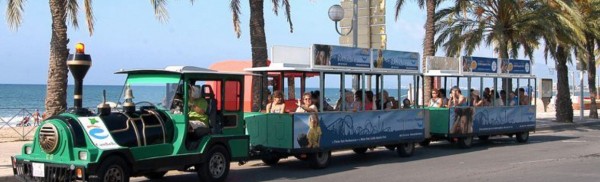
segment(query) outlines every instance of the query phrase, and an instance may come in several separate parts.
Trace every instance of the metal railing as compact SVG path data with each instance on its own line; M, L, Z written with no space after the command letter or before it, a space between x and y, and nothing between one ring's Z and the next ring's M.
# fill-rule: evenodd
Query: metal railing
M43 119L42 114L38 112L38 116L34 116L35 109L20 108L0 108L0 112L5 116L7 115L11 117L0 117L0 131L4 132L2 129L9 128L13 131L18 135L18 139L23 140L27 140L27 136L32 133ZM15 137L6 136L1 139L11 138Z

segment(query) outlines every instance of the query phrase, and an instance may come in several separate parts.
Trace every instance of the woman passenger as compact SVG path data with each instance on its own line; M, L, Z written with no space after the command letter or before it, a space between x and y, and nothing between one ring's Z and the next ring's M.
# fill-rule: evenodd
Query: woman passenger
M373 92L371 91L366 91L365 93L366 97L365 104L365 110L373 110Z
M273 92L272 99L273 101L267 105L267 113L284 113L285 111L285 105L283 102L283 93L279 90Z
M298 106L298 107L295 112L303 113L306 112L318 112L318 110L317 108L312 101L311 94L307 92L308 93L304 93L302 97L303 104L302 105L299 99L297 104Z
M448 103L448 107L467 106L467 100L462 94L460 89L456 86L451 89L450 98Z
M433 89L431 92L431 98L429 103L429 107L433 107L437 108L442 107L443 103L443 99L439 97L440 94L438 89Z

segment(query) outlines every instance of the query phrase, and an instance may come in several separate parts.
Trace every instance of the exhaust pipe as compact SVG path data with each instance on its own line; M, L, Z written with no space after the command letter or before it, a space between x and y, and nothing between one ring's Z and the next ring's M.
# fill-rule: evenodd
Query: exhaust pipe
M77 43L75 47L75 54L69 54L67 59L67 63L68 67L74 78L75 83L74 98L74 108L76 113L82 113L82 102L83 98L82 89L83 80L88 71L92 64L91 56L85 53L85 48L83 43Z

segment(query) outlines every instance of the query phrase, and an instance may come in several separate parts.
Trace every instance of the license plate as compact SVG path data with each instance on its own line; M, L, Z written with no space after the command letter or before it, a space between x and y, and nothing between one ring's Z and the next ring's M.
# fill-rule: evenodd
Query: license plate
M45 172L44 163L32 163L32 173L33 177L46 177L44 176Z

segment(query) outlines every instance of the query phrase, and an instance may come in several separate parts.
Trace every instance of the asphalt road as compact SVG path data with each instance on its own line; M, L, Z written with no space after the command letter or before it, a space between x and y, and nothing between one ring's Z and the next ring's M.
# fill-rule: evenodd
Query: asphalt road
M335 152L329 167L325 169L317 170L310 169L307 163L291 158L283 160L276 166L272 167L266 166L260 161L252 161L242 166L237 166L237 163L231 163L232 168L227 181L233 182L242 181L329 181L359 182L390 181L442 181L446 182L485 181L526 181L530 182L567 181L571 182L588 181L600 182L600 126L582 126L557 130L547 130L530 135L529 144L517 144L514 138L502 137L493 137L488 143L476 141L471 149L460 149L446 142L432 143L430 147L417 148L414 155L408 158L400 158L395 153L382 148L378 148L363 155L357 155L350 151ZM161 181L199 181L195 173L171 172ZM143 177L132 178L132 181L148 181Z

